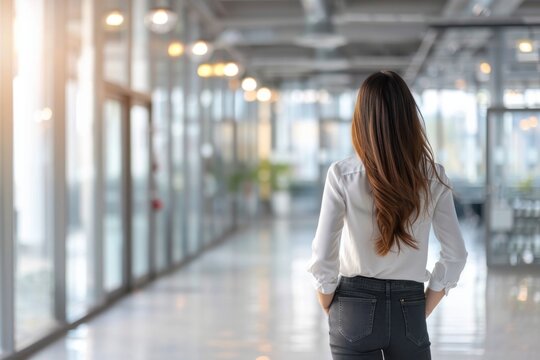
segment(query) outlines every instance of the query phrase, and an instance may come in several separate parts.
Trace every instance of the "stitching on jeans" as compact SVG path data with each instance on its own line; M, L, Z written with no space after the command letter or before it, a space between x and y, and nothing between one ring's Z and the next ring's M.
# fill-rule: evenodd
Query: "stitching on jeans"
M361 300L358 302L369 302L370 306L370 312L368 320L368 327L358 335L350 338L344 334L342 323L342 298L339 298L339 323L338 321L339 326L338 330L341 335L349 342L354 342L360 340L365 337L369 335L373 332L373 328L374 316L376 305L377 299L358 298L354 298Z
M402 298L401 301L401 307L403 312L405 325L406 337L418 346L421 346L428 341L428 337L425 335L423 335L418 338L417 337L413 332L409 325L409 312L406 304L413 303L417 303L420 301L414 301L405 303Z

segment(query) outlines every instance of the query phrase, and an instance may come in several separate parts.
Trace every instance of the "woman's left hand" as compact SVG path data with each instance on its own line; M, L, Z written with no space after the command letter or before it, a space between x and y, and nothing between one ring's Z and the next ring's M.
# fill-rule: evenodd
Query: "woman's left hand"
M327 315L329 314L329 309L334 297L335 292L333 292L329 294L324 294L320 292L317 292L319 302L321 306Z

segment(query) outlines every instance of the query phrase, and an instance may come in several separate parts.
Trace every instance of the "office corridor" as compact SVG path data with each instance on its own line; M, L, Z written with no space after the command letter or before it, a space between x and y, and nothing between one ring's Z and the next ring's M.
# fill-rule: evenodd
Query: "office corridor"
M182 359L197 360L226 359L247 360L330 359L326 317L319 308L305 267L310 255L310 245L316 222L315 218L262 220L242 229L225 242L185 267L120 300L111 309L73 330L65 337L34 356L33 360L94 359L128 359L132 360ZM481 236L473 222L465 221L462 225L470 256L461 281L428 320L433 358L438 360L463 359L509 359L519 353L519 359L534 359L540 348L537 339L540 315L540 277L526 274L488 274L485 269ZM432 265L438 252L436 239L432 239L428 266Z

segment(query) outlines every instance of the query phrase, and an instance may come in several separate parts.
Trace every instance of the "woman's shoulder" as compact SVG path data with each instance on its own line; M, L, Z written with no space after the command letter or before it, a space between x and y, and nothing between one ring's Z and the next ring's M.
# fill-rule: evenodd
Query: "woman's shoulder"
M337 160L331 163L330 168L339 175L343 176L348 174L355 173L364 172L364 165L356 154L353 154L347 157L340 160Z
M446 176L446 171L443 165L439 163L435 162L435 170L431 165L427 171L427 176L430 181L434 181L439 183L443 182L447 187L450 183L450 181L447 175Z

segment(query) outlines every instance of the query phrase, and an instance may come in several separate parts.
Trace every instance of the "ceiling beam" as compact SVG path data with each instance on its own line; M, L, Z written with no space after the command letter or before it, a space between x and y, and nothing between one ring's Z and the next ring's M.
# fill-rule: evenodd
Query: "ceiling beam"
M459 19L447 19L431 22L427 25L438 30L464 28L493 28L516 27L540 26L540 15L535 17L497 17L481 18Z
M223 32L224 28L220 21L213 12L209 5L207 4L206 0L187 0L187 5L189 6L199 14L210 32L215 36ZM232 46L223 43L222 48L228 52L233 59L243 65L245 65L246 61L244 55Z
M435 29L429 29L424 36L421 43L404 75L406 81L413 83L416 79L433 46L439 34ZM451 17L462 11L469 2L469 0L449 0L445 5L442 11L442 17Z
M479 28L508 26L530 26L540 23L539 17L508 17L507 15L513 13L520 5L525 0L501 0L497 2L492 2L491 11L492 16L488 17L481 17L459 20L455 20L456 12L461 13L468 11L476 3L468 0L450 0L443 11L443 19L431 22L430 27L405 74L406 80L412 83L415 81L429 54L436 41L445 30L451 30L455 27L468 28ZM489 34L483 34L479 39L479 44L485 43L489 37ZM493 26L487 26L490 22ZM444 44L438 44L438 46L444 46Z
M405 24L418 25L425 25L430 19L430 17L420 14L363 13L343 13L341 14L336 14L331 17L332 21L335 25L359 24L395 24L400 26ZM222 19L221 23L226 29L261 28L291 26L296 26L301 27L305 25L305 18L300 16L278 17L273 17L263 16L265 17L236 18Z
M337 59L335 60L320 60L310 57L301 57L291 58L279 57L271 58L267 57L253 58L249 60L249 66L256 68L268 68L273 67L282 68L292 67L302 69L325 69L333 66L337 70L356 69L360 70L365 69L396 68L406 68L410 62L410 57L382 56L362 56L358 57L354 57L348 60Z

